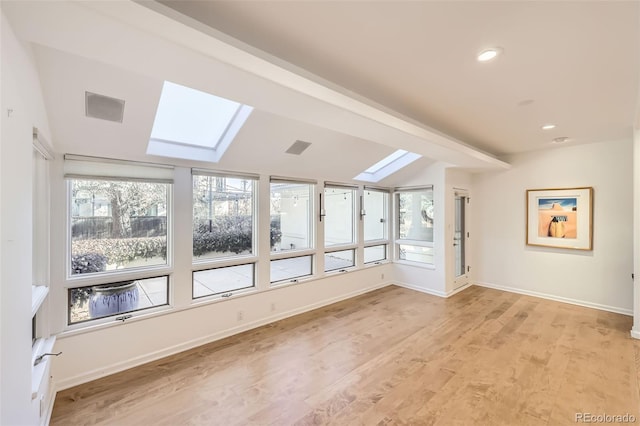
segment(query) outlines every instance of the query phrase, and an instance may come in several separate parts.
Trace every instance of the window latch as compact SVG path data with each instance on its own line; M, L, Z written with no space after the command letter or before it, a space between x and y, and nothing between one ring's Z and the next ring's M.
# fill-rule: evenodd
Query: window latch
M222 294L221 297L227 298L232 296L233 293L229 292L229 293Z
M122 321L124 323L127 319L132 318L132 315L130 313L129 315L125 315L118 317L115 318L117 322L118 321Z
M39 364L43 361L45 357L50 356L56 356L56 357L62 354L62 352L57 352L59 353L44 353L36 357L33 365L35 366Z

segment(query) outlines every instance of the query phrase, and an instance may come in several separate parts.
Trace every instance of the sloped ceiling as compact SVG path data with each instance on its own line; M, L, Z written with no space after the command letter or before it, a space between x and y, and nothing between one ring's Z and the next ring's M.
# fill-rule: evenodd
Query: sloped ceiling
M219 1L159 0L165 5L209 26L450 135L496 155L549 148L550 139L567 135L576 144L630 138L636 112L640 71L640 1L567 2L559 1L494 2L482 1L310 1ZM491 63L480 64L474 59L481 50L496 46L503 48L503 54ZM540 127L549 122L557 124L556 129L544 132Z
M256 110L220 164L171 163L294 176L347 180L399 147L426 157L410 169L415 171L436 160L473 171L509 167L495 156L539 149L554 149L550 139L567 135L576 144L631 138L637 111L640 45L639 2L166 2L3 2L1 7L19 37L33 45L52 122L54 144L61 152L168 162L145 154L162 81L169 80L255 106ZM120 126L84 117L85 89L126 100L125 123ZM489 65L475 62L476 52L490 45L503 47L505 53ZM314 143L300 158L283 152L297 139ZM546 133L539 127L550 121L558 127Z

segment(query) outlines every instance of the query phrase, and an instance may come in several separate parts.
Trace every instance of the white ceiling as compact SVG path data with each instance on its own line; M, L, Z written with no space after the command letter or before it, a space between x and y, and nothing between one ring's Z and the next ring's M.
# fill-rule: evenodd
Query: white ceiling
M347 181L399 147L426 156L382 183L389 186L401 184L435 160L473 171L509 167L481 150L502 154L552 147L550 138L568 135L576 144L630 138L638 90L638 3L567 3L557 7L550 3L292 2L178 2L170 5L269 53L259 51L156 2L105 1L86 2L48 1L2 1L1 6L18 36L33 45L56 150L61 152L290 176ZM146 150L163 80L172 81L257 107L219 164L213 165L147 156ZM84 116L84 91L90 91L125 100L125 119L121 125ZM486 45L501 45L506 53L491 64L475 63L475 53ZM298 138L314 144L300 157L283 153ZM543 133L538 126L551 120L559 129ZM517 106L525 99L534 100L528 106Z
M640 74L640 1L510 1L214 1L160 0L166 5L238 39L465 142L497 155L547 148L551 139L566 135L575 143L601 142L631 137L638 99L638 82ZM504 54L491 63L479 63L474 59L479 51L492 46L503 47ZM558 127L551 131L542 131L539 127L549 121Z

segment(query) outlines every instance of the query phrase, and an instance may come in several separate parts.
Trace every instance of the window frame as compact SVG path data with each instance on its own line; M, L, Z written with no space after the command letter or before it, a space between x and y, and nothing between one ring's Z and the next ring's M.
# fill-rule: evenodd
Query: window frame
M252 180L251 210L252 220L251 219L252 233L252 249L250 254L234 254L218 257L196 259L193 255L193 235L191 239L192 244L191 249L192 266L191 277L191 303L199 303L209 300L215 300L223 297L226 298L232 295L249 293L258 291L258 285L259 279L258 275L259 249L259 208L258 208L260 176L255 174L226 172L204 169L199 169L191 168L191 186L192 190L195 176L221 177L223 178L242 179ZM225 268L229 267L246 265L249 264L253 265L253 285L249 287L245 287L231 290L219 293L195 297L195 273L208 270ZM194 195L192 192L191 197L191 228L193 233L194 225Z
M173 280L174 266L173 257L174 251L173 224L175 211L174 200L173 167L159 164L141 163L128 161L77 156L66 154L65 159L65 180L66 200L65 215L66 219L65 278L63 286L65 305L65 331L73 331L115 322L117 317L126 315L128 319L171 309L173 302ZM161 183L166 185L167 190L166 207L166 230L166 262L160 265L131 267L126 269L84 274L71 274L72 224L72 180L86 180ZM70 324L70 291L75 288L87 287L119 283L124 281L156 278L167 276L167 303L124 313L120 313ZM94 167L98 174L90 174Z
M315 200L318 192L317 187L317 182L313 180L269 176L269 224L271 220L272 184L287 184L309 185L309 209L307 221L309 244L308 248L279 251L270 251L269 262L269 288L291 284L293 284L315 278L317 274L317 238L316 213L317 213ZM307 256L311 256L311 274L284 280L271 281L271 266L273 261Z
M394 222L392 211L392 190L388 188L383 188L365 185L362 190L361 209L361 215L363 230L363 240L362 261L364 266L368 266L391 262L392 260L390 247L390 243L392 231L391 226ZM365 196L366 191L378 192L384 195L383 200L384 205L383 210L385 214L384 238L367 240L365 238L364 224L367 211ZM364 251L367 247L384 246L385 254L385 258L383 259L370 262L365 262Z
M358 217L362 218L358 211L358 207L361 193L360 189L357 185L343 184L345 183L324 182L322 193L320 221L322 223L324 240L323 243L323 250L322 254L324 259L331 253L352 250L354 253L354 262L352 266L328 270L323 261L323 274L328 275L355 269L360 267L359 256L360 252L359 248L363 239L360 223ZM327 189L339 189L352 191L353 196L352 201L352 241L348 243L343 243L326 245L326 236L327 232L326 219L327 214L326 199Z
M434 213L437 205L435 202L435 193L433 185L424 185L426 186L403 188L395 188L393 192L394 216L394 261L400 263L405 263L430 269L435 269L436 261L435 242L436 226L435 228L436 217L432 218L432 241L404 238L400 238L400 194L411 193L410 194L431 192L431 198L434 209ZM406 245L431 249L432 262L431 263L414 260L400 259L401 252L400 247Z

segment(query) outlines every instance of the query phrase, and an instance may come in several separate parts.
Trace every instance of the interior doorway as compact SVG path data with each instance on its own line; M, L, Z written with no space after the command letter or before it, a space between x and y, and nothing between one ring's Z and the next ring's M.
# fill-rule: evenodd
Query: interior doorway
M454 255L454 289L467 285L469 281L469 274L470 268L468 262L468 241L469 237L468 222L468 206L470 201L468 192L456 189L454 203L454 233L453 237Z

